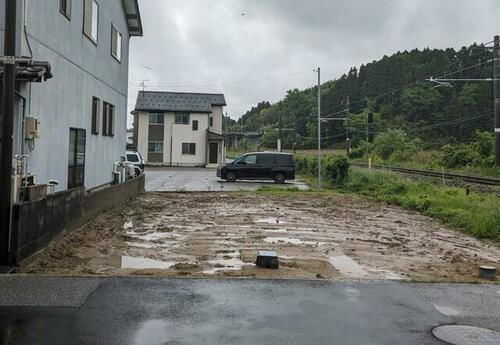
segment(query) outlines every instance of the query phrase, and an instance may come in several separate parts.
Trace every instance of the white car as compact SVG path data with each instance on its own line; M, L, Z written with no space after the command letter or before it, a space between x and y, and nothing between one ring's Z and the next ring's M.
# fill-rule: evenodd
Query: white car
M141 175L144 171L144 163L145 163L142 157L138 152L132 151L127 151L126 154L126 162L130 163L130 164L134 165L135 175L137 176Z

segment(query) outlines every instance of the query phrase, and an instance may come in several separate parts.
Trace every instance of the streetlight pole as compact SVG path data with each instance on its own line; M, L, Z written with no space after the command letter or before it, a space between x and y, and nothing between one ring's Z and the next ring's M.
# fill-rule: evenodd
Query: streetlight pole
M321 88L320 71L320 67L317 68L318 80L318 92L317 99L318 97L317 104L318 116L317 120L318 134L318 150L317 155L318 163L318 189L321 190L322 188L321 164Z

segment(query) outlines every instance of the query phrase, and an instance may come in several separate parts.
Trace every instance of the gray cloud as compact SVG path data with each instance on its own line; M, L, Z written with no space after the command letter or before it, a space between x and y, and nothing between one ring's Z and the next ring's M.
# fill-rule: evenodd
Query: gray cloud
M132 39L131 50L129 108L133 107L140 81L147 79L148 90L162 90L225 93L228 101L227 111L235 119L256 103L263 100L276 101L283 97L288 89L311 87L314 83L315 77L311 71L317 66L321 66L325 80L339 77L351 67L375 60L399 50L429 47L433 48L458 47L476 42L490 41L494 34L500 33L499 21L500 9L496 0L352 0L348 1L324 0L142 0L140 4L145 36ZM298 72L305 73L262 81L255 81L272 77L294 74Z

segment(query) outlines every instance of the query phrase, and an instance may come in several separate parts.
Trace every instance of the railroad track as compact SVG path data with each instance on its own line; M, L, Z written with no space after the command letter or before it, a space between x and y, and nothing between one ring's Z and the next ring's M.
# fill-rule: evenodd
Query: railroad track
M460 180L472 183L485 185L500 186L500 179L496 178L487 177L469 176L465 175L442 172L438 172L426 170L407 169L407 168L396 167L377 165L372 165L372 169L386 170L404 173L413 175L417 175L449 179ZM351 165L357 167L368 168L368 163L350 162Z

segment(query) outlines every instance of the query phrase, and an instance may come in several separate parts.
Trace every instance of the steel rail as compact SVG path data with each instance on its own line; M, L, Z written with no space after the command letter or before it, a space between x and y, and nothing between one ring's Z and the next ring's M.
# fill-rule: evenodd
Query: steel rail
M500 179L491 177L487 177L471 176L466 175L443 172L432 171L426 170L420 170L397 167L390 166L376 165L371 164L373 169L394 171L413 175L417 175L450 179L460 180L472 183L487 185L500 186ZM350 165L358 167L367 168L370 166L366 163L354 162L350 162Z

